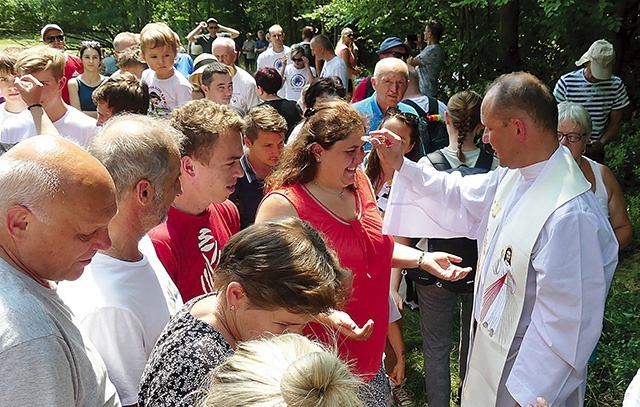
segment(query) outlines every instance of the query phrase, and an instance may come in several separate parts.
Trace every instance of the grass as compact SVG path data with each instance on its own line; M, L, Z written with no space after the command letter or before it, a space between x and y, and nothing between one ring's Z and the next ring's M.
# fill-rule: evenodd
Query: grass
M27 47L36 45L40 45L42 44L38 37L28 36L30 37L24 36L13 36L10 38L0 38L0 49L3 49L7 47L15 47L13 46L22 47Z
M597 359L589 364L589 369L585 402L585 407L609 407L622 405L625 390L640 366L640 286L638 282L640 275L640 252L623 254L612 283L607 302L603 324L603 332L598 347ZM416 406L426 406L426 396L424 392L424 366L422 356L422 342L419 323L419 313L404 309L403 333L405 338L407 373L407 387L414 392ZM457 356L458 348L457 339L455 339L451 355L452 389L457 389L459 381ZM457 338L458 326L454 326L454 339ZM452 400L451 407L455 406Z

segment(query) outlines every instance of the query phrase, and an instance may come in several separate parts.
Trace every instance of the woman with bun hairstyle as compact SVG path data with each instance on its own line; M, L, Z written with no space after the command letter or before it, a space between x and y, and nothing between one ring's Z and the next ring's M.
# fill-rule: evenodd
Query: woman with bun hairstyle
M349 367L332 351L320 344L298 334L286 334L240 343L235 354L213 371L207 396L199 407L243 407L247 406L292 407L359 407L364 406L357 396L356 391L361 382L349 371Z

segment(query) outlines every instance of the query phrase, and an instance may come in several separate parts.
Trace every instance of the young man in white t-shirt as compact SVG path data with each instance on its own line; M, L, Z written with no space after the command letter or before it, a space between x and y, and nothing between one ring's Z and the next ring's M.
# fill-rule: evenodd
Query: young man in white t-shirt
M52 121L59 134L75 141L82 146L88 145L96 130L96 120L84 114L78 110L66 104L62 99L62 90L67 82L64 73L66 59L64 54L59 50L46 46L42 46L27 49L21 52L16 62L15 69L20 76L31 75L44 85L40 102L27 107L41 106ZM5 121L0 130L0 141L7 143L16 143L24 139L38 135L31 115L27 111L23 112Z
M334 49L328 38L322 35L318 35L313 38L310 43L312 52L313 55L325 61L323 68L320 74L320 77L326 77L337 76L341 81L343 86L347 89L348 83L348 71L345 62L335 54Z

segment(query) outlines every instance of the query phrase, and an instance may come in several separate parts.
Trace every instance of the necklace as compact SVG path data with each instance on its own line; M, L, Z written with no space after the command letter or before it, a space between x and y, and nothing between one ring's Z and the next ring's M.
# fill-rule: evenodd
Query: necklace
M340 198L342 201L344 198L344 193L345 187L342 187L341 191L338 193L332 192L328 190L321 186L321 184L315 180L313 181L316 186L324 192L330 195L336 196Z

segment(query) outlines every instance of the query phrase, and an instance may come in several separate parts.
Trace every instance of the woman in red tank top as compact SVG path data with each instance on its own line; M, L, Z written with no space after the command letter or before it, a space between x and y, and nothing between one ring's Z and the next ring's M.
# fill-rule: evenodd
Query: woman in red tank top
M297 216L305 220L324 235L329 246L336 250L342 266L351 270L353 275L353 288L342 313L336 312L328 317L325 325L310 324L305 333L330 344L337 344L341 358L352 363L354 370L365 382L359 393L367 406L386 405L389 395L389 386L382 364L389 315L388 300L391 267L420 267L444 278L459 278L461 269L449 263L457 258L444 254L426 253L394 243L391 237L382 233L382 223L370 182L360 168L364 157L363 140L367 126L358 113L346 101L334 100L316 106L306 112L306 119L297 139L285 149L277 167L266 180L265 189L267 193L257 213L256 222L282 216Z

